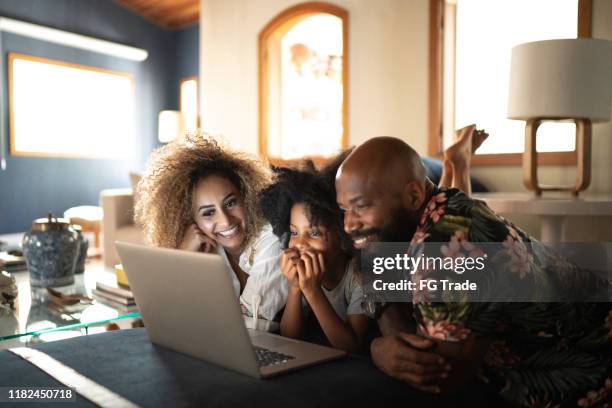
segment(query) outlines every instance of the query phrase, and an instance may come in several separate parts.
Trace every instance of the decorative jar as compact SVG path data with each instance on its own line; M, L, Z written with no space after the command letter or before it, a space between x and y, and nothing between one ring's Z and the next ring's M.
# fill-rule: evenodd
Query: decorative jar
M30 283L32 287L49 287L71 285L74 281L75 266L79 252L80 244L78 234L66 219L54 218L50 213L47 218L38 219L33 222L31 231L25 233L23 240L23 250L30 277Z

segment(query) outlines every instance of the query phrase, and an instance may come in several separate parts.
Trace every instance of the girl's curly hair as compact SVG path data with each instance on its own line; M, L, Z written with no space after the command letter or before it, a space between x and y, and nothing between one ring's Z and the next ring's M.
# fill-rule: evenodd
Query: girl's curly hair
M143 228L147 242L160 247L174 248L178 247L186 230L193 222L193 190L199 180L211 174L219 174L228 178L240 191L245 208L246 238L242 248L248 246L259 233L265 222L259 209L258 194L271 182L271 173L268 166L260 161L245 154L221 146L211 137L201 134L187 135L183 140L176 140L157 149L150 156L146 170L136 190L135 222Z
M274 234L278 236L285 247L288 245L290 229L290 213L294 204L302 203L306 205L309 220L312 225L320 224L337 234L340 240L340 249L348 255L352 254L352 242L344 231L342 214L336 202L335 191L330 172L326 171L317 171L311 162L306 162L301 169L289 168L274 168L275 176L275 182L263 191L260 196L260 205L264 216L272 226Z

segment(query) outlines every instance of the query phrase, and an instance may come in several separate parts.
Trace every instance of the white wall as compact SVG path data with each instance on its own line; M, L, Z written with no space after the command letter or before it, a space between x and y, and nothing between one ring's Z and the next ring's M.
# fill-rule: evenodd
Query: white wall
M376 135L391 135L403 138L422 154L427 151L427 124L428 20L429 0L336 0L330 2L349 11L349 113L349 145L356 145ZM258 153L258 35L261 29L280 12L300 2L296 0L201 0L200 76L202 85L202 118L204 130L214 134L221 134L233 146L252 153Z

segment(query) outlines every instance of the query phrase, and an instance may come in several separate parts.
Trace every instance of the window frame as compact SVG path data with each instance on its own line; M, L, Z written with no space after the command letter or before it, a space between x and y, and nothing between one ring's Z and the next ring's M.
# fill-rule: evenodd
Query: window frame
M348 63L349 53L348 30L348 11L332 4L320 2L305 2L286 9L274 17L260 32L258 38L258 88L259 98L258 102L259 108L258 126L259 136L259 153L261 157L267 159L272 165L287 165L303 161L303 159L294 159L288 160L268 156L268 140L267 136L269 127L268 121L270 96L269 95L269 80L268 76L270 63L268 45L271 38L278 35L282 36L301 20L316 14L330 14L342 19L343 54L342 69L343 102L342 117L343 132L341 140L341 149L346 149L348 145L348 137L349 133L348 126L348 80L349 70ZM329 158L321 156L307 157L317 163L325 163Z
M445 0L430 0L429 33L429 62L430 72L428 84L429 99L428 114L428 155L438 159L442 159L443 147L443 109L443 76L444 6ZM518 166L522 165L523 153L497 153L495 154L477 154L472 157L472 165L482 165L487 166L494 165L505 165ZM577 28L578 38L590 38L592 34L592 0L578 0L578 15ZM546 152L538 153L538 162L543 165L559 165L568 166L577 164L577 153L575 147L573 151L565 152Z
M9 134L9 155L16 157L52 158L87 159L104 160L125 158L112 155L79 153L67 152L54 152L35 150L22 150L17 148L17 135L15 129L16 124L15 111L15 98L14 61L21 60L66 68L70 68L85 71L120 77L129 81L132 101L132 115L136 115L136 89L134 77L132 73L114 70L60 60L13 52L7 52L8 68L8 106L9 114L8 118ZM133 131L132 138L137 137L137 123L133 116Z

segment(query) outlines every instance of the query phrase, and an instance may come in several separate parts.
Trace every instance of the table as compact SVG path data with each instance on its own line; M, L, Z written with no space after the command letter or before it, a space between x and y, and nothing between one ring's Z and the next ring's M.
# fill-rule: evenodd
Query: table
M37 345L34 347L140 406L199 407L299 407L337 408L341 407L426 406L430 408L441 406L488 406L481 388L473 383L463 394L447 398L436 397L416 392L404 383L390 378L375 368L368 358L352 356L336 361L304 369L266 380L257 380L213 365L197 359L151 344L144 329L132 329L104 333ZM36 367L7 351L0 351L0 382L3 386L38 387L60 386L61 385ZM69 407L93 405L78 395L77 401Z
M525 193L482 193L473 195L474 198L482 200L495 212L503 214L513 214L536 215L541 219L541 233L540 240L545 243L566 242L568 238L567 231L567 218L572 217L589 216L612 217L612 195L587 195L576 197L572 197L565 194L552 194L538 197L533 194Z
M94 300L91 304L81 304L60 307L50 302L45 289L30 288L28 271L11 273L15 277L18 290L18 296L15 302L15 310L0 309L0 349L22 345L62 339L106 330L104 325L111 322L117 323L120 328L131 327L131 323L141 316L136 312L125 312ZM75 284L54 289L66 294L84 294L91 297L92 291L98 281L111 285L116 285L116 279L113 269L103 267L101 261L86 264L86 271L82 274L75 275Z

